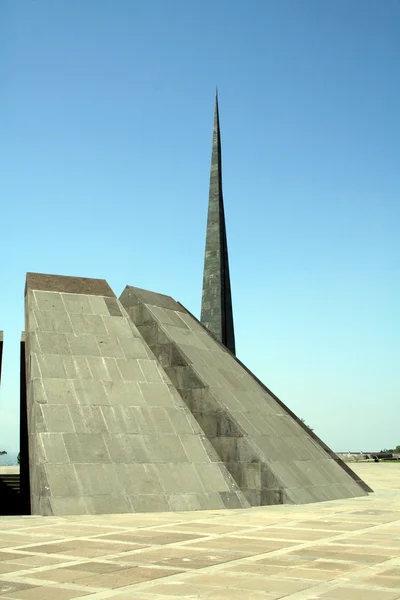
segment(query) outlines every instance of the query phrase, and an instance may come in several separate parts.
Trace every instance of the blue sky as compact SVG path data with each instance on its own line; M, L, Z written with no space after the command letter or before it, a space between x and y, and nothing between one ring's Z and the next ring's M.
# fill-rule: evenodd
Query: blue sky
M400 283L399 202L400 128L398 114L400 102L399 43L400 2L393 0L274 0L168 0L84 0L4 0L0 4L0 123L1 199L0 328L6 332L0 400L0 449L18 450L19 386L19 336L24 327L23 294L26 271L105 278L118 296L127 283L171 295L199 316L200 309L215 88L218 83L222 134L224 190L238 356L334 450L374 450L399 444Z

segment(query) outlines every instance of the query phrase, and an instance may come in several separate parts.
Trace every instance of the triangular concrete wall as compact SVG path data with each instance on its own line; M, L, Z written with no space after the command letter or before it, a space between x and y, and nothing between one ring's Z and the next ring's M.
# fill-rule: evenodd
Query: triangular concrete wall
M120 300L209 440L252 506L281 503L304 503L366 495L370 488L363 482L277 398L263 385L183 307L169 297L127 286L121 296Z
M146 342L104 280L28 274L26 288L26 335L25 348L31 503L32 514L55 515L236 508L249 506L244 496L177 391L159 364Z

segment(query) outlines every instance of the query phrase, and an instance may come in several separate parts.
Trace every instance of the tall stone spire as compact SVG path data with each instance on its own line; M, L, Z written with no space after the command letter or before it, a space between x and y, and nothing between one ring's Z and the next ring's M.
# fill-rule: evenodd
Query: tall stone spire
M228 255L222 187L221 145L218 103L218 91L216 94L210 180L208 215L202 298L201 321L217 339L235 355L235 343Z

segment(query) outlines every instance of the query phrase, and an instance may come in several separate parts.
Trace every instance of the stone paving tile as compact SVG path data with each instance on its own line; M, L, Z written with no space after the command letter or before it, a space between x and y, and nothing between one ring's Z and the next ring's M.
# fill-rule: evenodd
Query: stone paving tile
M375 586L385 588L392 588L398 591L400 596L400 577L395 577L383 576L382 574L376 575L378 576L363 578L356 581L361 585L369 586L373 587Z
M357 570L365 566L354 563L350 563L342 561L330 561L319 559L318 560L307 563L306 562L304 566L308 569L312 569L332 571L339 573L345 573Z
M8 600L14 599L19 600L69 600L89 595L91 592L88 593L81 590L71 590L58 587L53 587L49 586L43 587L38 588L32 588L23 590L8 594L4 597Z
M2 561L8 561L17 559L24 555L22 555L18 553L8 552L4 551L0 551L0 565ZM24 554L26 555L24 556L29 556L29 554Z
M348 586L339 586L326 592L321 592L315 597L322 600L396 600L400 597L398 592L391 592L379 590L373 590L366 588L359 588Z
M181 546L183 547L159 548L148 551L134 553L120 558L124 563L131 562L137 564L151 564L165 566L180 567L189 570L194 570L225 563L243 558L243 554L226 551L217 551L213 549L213 551L192 549L191 547Z
M151 587L151 595L142 598L145 600L168 600L187 599L193 600L199 598L209 600L277 600L283 597L281 593L269 593L262 591L235 589L230 588L228 589L207 585L200 585L188 584L180 581L178 582L170 582ZM115 596L115 600L136 600L136 595L124 594L120 596Z
M2 594L6 594L8 595L12 593L17 592L28 589L29 588L35 587L29 584L21 583L10 580L1 580L0 583L0 593Z
M183 572L177 569L165 569L149 567L129 567L124 569L120 569L111 573L96 574L96 575L91 574L89 577L78 577L74 580L69 580L82 586L97 587L103 587L108 589L112 589L131 585L178 574Z
M90 558L103 556L120 552L127 552L135 549L145 547L138 544L124 544L100 542L96 543L96 540L75 540L63 542L56 544L40 545L24 547L24 551L28 551L40 553L57 554L65 556L85 557Z
M90 574L97 573L103 574L113 572L127 567L115 562L85 562L77 564L71 564L66 567L68 570L81 571L89 572Z
M56 557L45 555L25 555L21 553L18 558L8 561L14 565L14 569L26 569L32 567L39 567L49 565L53 565L58 564L66 560L64 557Z

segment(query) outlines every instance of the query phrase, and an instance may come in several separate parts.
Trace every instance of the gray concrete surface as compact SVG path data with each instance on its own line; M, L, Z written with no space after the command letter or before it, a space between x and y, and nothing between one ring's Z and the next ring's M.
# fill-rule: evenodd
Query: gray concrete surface
M236 483L217 455L189 410L123 308L104 281L33 274L28 274L26 290L26 358L31 497L32 514L55 515L121 513L143 511L192 510L248 506Z
M200 323L170 297L127 286L121 296L120 300L209 440L252 506L269 504L292 503L298 504L366 495L365 491L312 436L245 370L225 347L217 342Z

